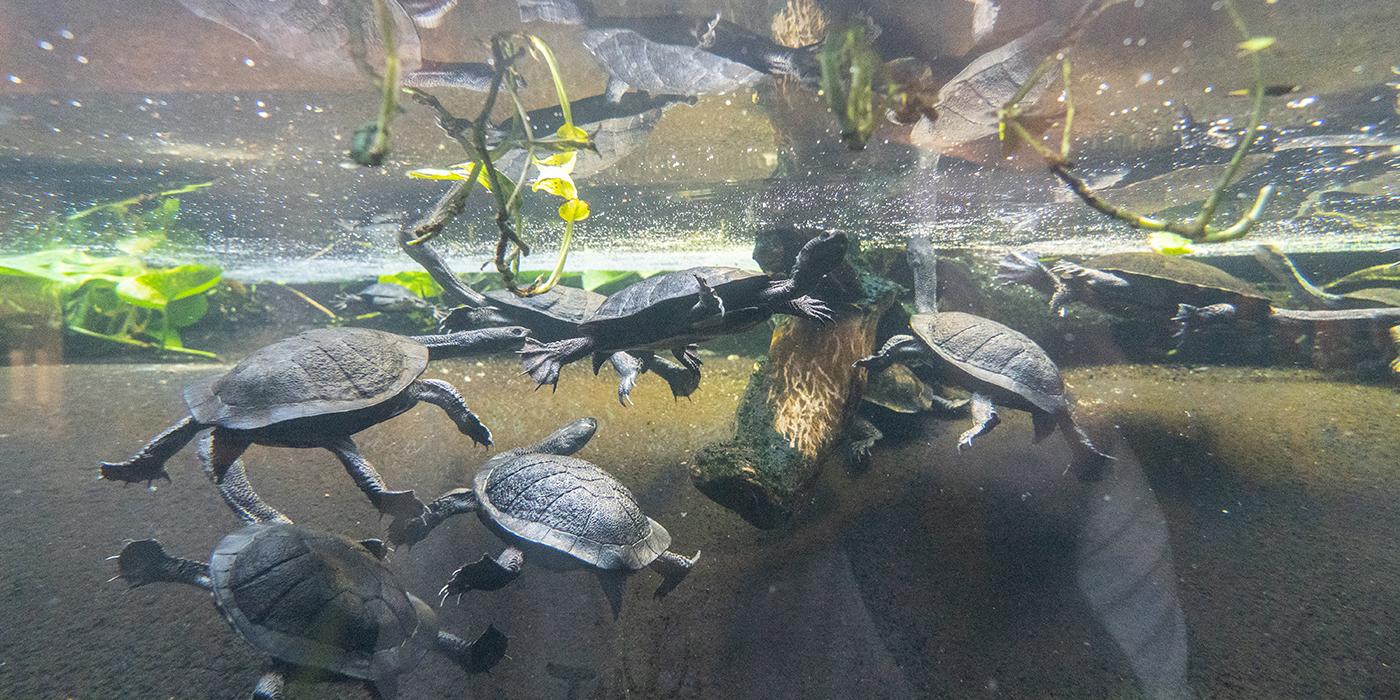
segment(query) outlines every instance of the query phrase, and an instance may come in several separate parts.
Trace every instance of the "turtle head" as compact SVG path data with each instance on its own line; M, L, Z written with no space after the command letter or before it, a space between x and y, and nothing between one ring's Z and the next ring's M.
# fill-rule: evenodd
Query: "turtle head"
M570 455L581 449L593 436L597 429L597 420L588 416L574 421L563 426L552 433L542 441L529 450L538 453L561 455Z
M835 269L843 262L849 246L849 241L846 234L838 232L826 232L808 241L800 250L791 271L791 277L795 286L795 292L801 293L819 279Z

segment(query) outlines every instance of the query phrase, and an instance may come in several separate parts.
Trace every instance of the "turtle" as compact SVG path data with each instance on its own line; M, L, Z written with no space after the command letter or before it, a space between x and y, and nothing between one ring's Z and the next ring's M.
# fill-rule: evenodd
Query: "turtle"
M521 325L531 329L531 336L547 343L578 335L580 323L598 309L608 297L576 287L557 286L545 293L523 298L506 290L494 290L483 293L490 305L483 307L460 307L449 314L442 325L445 330ZM700 373L648 352L616 352L606 358L619 376L618 400L625 406L640 375L648 371L654 372L669 384L672 394L677 398L689 396L699 387Z
M387 549L379 540L356 541L281 521L253 523L220 539L207 562L171 557L155 538L128 542L116 558L120 577L132 588L160 582L191 585L211 591L217 608L238 635L254 647L272 657L270 667L258 681L251 697L265 700L282 699L287 675L299 672L365 681L378 698L396 697L398 677L414 668L430 650L438 652L471 674L487 671L503 658L508 644L506 637L491 625L472 643L439 629L436 614L428 604L407 591L382 561Z
M958 450L971 447L974 439L989 432L1001 421L996 411L996 404L1031 412L1036 444L1058 428L1075 454L1075 465L1082 480L1100 479L1104 462L1113 458L1099 450L1073 418L1072 405L1057 366L1035 342L1023 334L993 320L965 312L935 310L912 314L908 323L913 335L900 334L891 337L877 353L856 362L857 366L878 370L893 364L938 366L949 381L972 392L971 409L975 424L959 436ZM915 288L936 288L931 274L923 271L936 269L928 239L918 238L910 240L910 263L915 273ZM929 299L929 292L916 295Z
M411 544L422 540L433 528L452 515L475 512L483 523L509 546L495 559L487 555L458 569L440 592L443 599L475 590L496 591L516 579L527 556L544 567L558 570L585 566L596 570L615 615L621 606L622 578L635 571L649 567L664 577L653 596L662 598L683 581L700 557L700 551L690 558L668 551L672 537L662 525L643 514L631 492L607 472L591 463L571 456L583 447L597 431L596 419L585 418L566 424L535 445L504 452L485 463L475 475L472 487L450 491L432 502L421 516L390 528L390 542Z
M322 0L180 0L181 4L197 16L221 25L251 40L264 49L294 60L315 71L334 76L346 76L383 62L384 46L378 30L379 25L372 3L329 3ZM492 67L484 63L444 63L423 60L421 40L415 27L431 28L439 25L459 0L386 0L385 4L393 19L395 45L401 62L402 85L421 88L448 87L483 92L489 90L494 74Z
M692 345L707 339L746 330L780 312L825 323L834 317L825 303L807 294L827 273L841 264L848 244L844 233L829 232L809 240L797 257L789 277L782 279L761 272L725 267L697 267L660 274L635 283L611 295L579 327L577 336L548 343L528 340L520 352L524 369L540 385L556 385L562 365L592 355L595 371L614 352L669 348L686 369L699 373L700 361Z
M914 416L926 413L949 415L965 413L970 405L970 401L949 399L939 394L935 386L918 377L912 369L900 364L893 364L870 373L861 396L863 408L853 417L847 436L848 463L858 470L863 469L875 444L884 438L885 434L870 416L868 407L873 407L875 411L901 416Z
M441 325L444 332L518 325L531 329L531 334L547 342L577 336L579 324L600 307L607 297L576 287L556 286L541 294L523 297L505 290L492 290L483 294L465 284L450 268L439 252L428 243L409 243L411 232L405 228L400 231L401 248L425 269L443 289L445 297L462 304L444 317ZM662 377L669 385L674 397L690 396L699 386L699 373L648 353L637 356L618 351L607 358L619 375L618 399L625 406L640 374L650 370Z
M366 428L394 417L423 401L442 407L461 432L477 443L490 446L491 435L452 385L438 379L420 379L430 359L507 349L518 345L529 331L521 326L438 335L404 336L362 328L330 328L310 330L256 350L223 375L189 385L183 393L189 414L158 435L126 462L102 462L99 478L129 483L169 478L163 464L201 431L210 430L209 447L199 455L207 473L221 485L228 469L251 444L291 447L320 447L333 452L377 509L396 518L417 516L424 507L412 491L390 491L374 468L359 453L350 436Z
M610 101L619 101L630 88L656 94L693 96L726 93L752 84L769 74L794 77L814 87L820 77L815 52L818 45L796 48L785 47L723 19L719 14L704 18L678 15L600 18L573 0L517 0L521 21L586 26L580 42L609 75L605 94Z
M435 306L402 285L389 283L376 283L367 286L353 293L339 295L336 300L336 309L341 310L355 310L361 313L399 313L422 312L431 315L440 321L444 314Z
M1062 315L1067 303L1081 301L1108 312L1132 317L1142 313L1166 315L1177 309L1178 303L1199 306L1226 303L1254 312L1266 312L1271 300L1255 287L1210 265L1178 256L1136 252L1113 253L1092 258L1082 265L1062 259L1049 269L1032 253L1023 251L1006 255L1001 262L996 278L999 282L1025 284L1050 296L1051 311Z

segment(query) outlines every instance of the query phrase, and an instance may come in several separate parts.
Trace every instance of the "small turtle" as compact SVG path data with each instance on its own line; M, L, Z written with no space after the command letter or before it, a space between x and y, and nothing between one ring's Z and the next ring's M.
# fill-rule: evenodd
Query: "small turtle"
M747 330L778 312L828 323L833 317L826 304L806 294L829 272L841 264L848 244L843 233L828 233L812 239L802 249L786 280L763 273L727 267L698 267L657 275L633 284L613 294L578 327L578 336L549 343L527 341L520 353L525 371L540 385L556 385L562 365L593 355L595 371L613 352L670 348L682 365L698 374L700 362L692 344L711 338Z
M1178 256L1133 252L1109 254L1090 259L1081 265L1063 259L1047 269L1032 252L1020 252L1005 256L999 267L997 277L1000 282L1025 284L1050 296L1051 312L1063 314L1065 305L1078 300L1105 311L1130 317L1142 314L1153 316L1170 314L1181 304L1200 306L1228 303L1251 312L1266 312L1270 304L1269 298L1252 286L1212 266Z
M358 313L399 313L422 312L430 314L440 321L443 313L436 307L402 285L387 283L375 283L351 294L343 294L337 297L336 308L340 310L353 310Z
M164 431L124 463L101 463L100 478L126 482L146 482L169 477L163 464L202 430L212 429L208 449L199 453L206 472L221 484L229 467L252 444L291 447L319 447L332 451L379 511L397 517L415 517L424 507L411 491L389 491L375 469L360 455L350 435L401 414L422 400L441 407L463 433L481 445L491 445L491 435L451 384L437 379L420 379L430 359L507 349L518 345L529 331L519 326L441 335L407 337L363 328L333 328L308 331L257 350L224 375L190 385L183 393L190 414Z
M263 49L291 59L313 70L335 76L348 75L363 69L356 64L382 65L384 53L383 39L378 32L379 23L371 3L332 3L321 0L179 0L185 7L199 17L219 24L260 45ZM449 87L480 91L488 90L494 75L492 68L485 63L438 63L423 59L421 41L415 26L429 28L438 26L459 0L385 0L394 24L394 38L403 71L402 84L415 87Z
M970 401L949 399L939 394L934 386L920 379L910 368L899 364L893 364L870 373L861 396L864 405L892 414L911 416L927 413L950 415L966 413ZM847 438L848 460L855 469L862 469L869 459L871 451L876 443L886 436L864 409L852 419Z
M537 445L505 452L486 462L474 477L473 488L450 491L434 501L422 516L390 529L390 539L396 543L420 542L434 527L450 516L472 512L509 546L496 559L486 556L457 570L440 592L444 598L474 590L497 590L516 579L526 558L555 570L588 566L597 571L615 615L621 605L622 577L648 566L664 577L654 596L663 597L683 581L701 554L688 558L668 551L671 537L663 526L643 514L630 491L608 473L586 461L569 456L581 449L596 432L596 420L587 417L561 427Z
M492 625L472 643L439 629L433 608L407 591L381 560L387 550L379 540L355 541L280 521L250 525L221 539L207 563L171 557L154 538L127 543L116 558L121 578L133 588L159 582L188 584L211 591L216 606L238 635L273 659L269 670L257 681L253 699L282 699L287 675L300 671L365 681L379 698L396 697L398 677L412 670L430 650L437 651L470 673L486 672L505 656L507 638Z
M972 392L971 412L976 424L959 437L958 450L971 446L974 439L992 430L1001 421L996 411L997 404L1028 411L1032 415L1036 444L1058 428L1072 448L1081 480L1099 479L1103 463L1112 458L1098 450L1074 420L1069 399L1057 366L1032 339L995 321L968 313L932 311L913 315L908 323L915 335L895 335L874 355L859 360L856 365L879 370L894 363L939 366L950 381ZM931 273L937 267L929 241L920 238L910 240L910 264L915 273L916 296L932 299L936 284Z

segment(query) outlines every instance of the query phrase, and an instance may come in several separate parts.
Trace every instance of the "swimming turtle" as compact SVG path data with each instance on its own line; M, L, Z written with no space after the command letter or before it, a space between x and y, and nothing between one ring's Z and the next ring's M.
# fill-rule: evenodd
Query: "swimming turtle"
M156 539L129 542L116 557L120 575L132 588L160 582L193 585L211 592L217 608L238 635L273 659L269 669L258 681L252 697L265 700L282 699L287 675L300 671L365 681L379 698L396 697L398 677L412 670L430 650L440 653L471 674L487 671L503 658L508 644L505 636L491 625L472 643L439 629L435 612L428 604L408 592L381 560L387 550L379 540L356 541L275 520L249 525L221 539L207 562L170 557Z
M792 76L815 86L819 72L813 47L788 48L722 19L720 15L702 18L673 15L645 17L597 17L573 0L518 0L521 22L538 21L586 26L580 42L609 75L606 91L607 99L618 102L629 89L643 90L654 95L686 95L720 94L753 84L768 74Z
M396 543L420 542L434 527L450 516L472 512L509 546L497 557L486 556L457 570L440 592L443 597L475 590L499 590L518 576L526 558L555 570L587 566L597 571L615 614L620 606L622 576L647 567L664 576L654 595L661 598L683 581L701 553L688 558L668 551L672 538L663 526L643 514L631 492L608 473L586 461L571 456L593 438L597 425L593 418L583 418L563 426L536 445L504 452L485 463L475 476L472 488L451 491L431 503L424 515L391 528L389 537Z
M483 293L491 305L477 308L463 306L451 312L443 323L444 329L493 327L507 325L520 325L531 329L531 335L546 343L578 335L580 323L600 307L607 296L575 287L557 286L543 294L523 298L506 290L494 290ZM699 386L700 374L646 350L634 353L616 352L606 358L619 376L618 400L625 405L640 375L650 370L668 382L674 397L690 396Z
M356 52L371 66L383 66L384 47L373 5L368 2L327 2L320 0L179 0L185 7L199 17L215 22L255 42L263 49L294 60L312 70L334 76L351 76L363 69L357 65ZM393 19L395 44L401 63L402 85L417 87L450 87L481 91L489 90L494 73L489 65L482 63L442 63L423 60L420 38L415 26L429 28L439 25L459 0L385 0Z
M1023 251L1007 255L999 266L997 280L1006 283L1022 283L1049 295L1051 311L1062 314L1065 305L1073 301L1081 301L1108 312L1127 316L1171 314L1181 304L1200 306L1228 303L1252 313L1265 313L1270 306L1270 299L1253 286L1210 265L1178 256L1134 252L1116 253L1095 257L1082 264L1061 260L1048 269L1033 253Z
M992 430L1001 421L996 411L997 404L1031 412L1037 443L1058 428L1072 448L1081 480L1098 478L1103 462L1111 457L1098 450L1073 417L1070 399L1056 365L1032 339L1002 324L970 313L934 311L912 315L908 324L915 335L893 335L876 354L859 360L856 365L878 370L894 363L939 366L950 381L972 392L971 407L975 425L960 435L958 450L971 446L974 439ZM931 287L924 270L936 269L931 246L927 239L917 238L909 241L910 263L915 272L915 287Z
M692 344L750 328L778 312L828 323L833 318L827 305L807 294L824 276L842 262L848 243L843 233L828 233L812 239L802 249L786 280L758 272L726 267L698 267L655 275L614 293L578 327L578 336L548 343L527 340L521 353L523 366L539 385L556 385L562 365L592 355L595 369L614 352L671 348L677 360L689 370L699 372L700 361Z
M939 394L934 386L918 377L911 369L901 364L893 364L870 372L861 397L863 404L891 414L910 416L926 413L949 415L965 413L970 404L967 400L949 399ZM868 461L872 449L877 442L885 437L884 433L870 417L858 413L852 420L847 437L848 460L854 468L862 468Z
M389 283L374 283L353 293L341 294L336 298L336 308L340 310L353 310L359 313L395 313L424 312L440 319L444 315L438 308L402 285Z
M100 478L131 483L169 477L163 464L202 430L212 429L210 449L199 454L207 472L220 484L230 466L252 444L292 447L321 447L335 454L358 485L380 512L397 517L415 517L424 507L411 491L389 491L375 469L360 455L350 435L400 414L422 401L442 407L461 432L479 444L491 445L491 435L451 384L438 379L420 379L430 359L517 347L529 330L516 326L441 335L407 337L363 328L327 328L308 331L257 350L222 376L189 385L183 394L190 413L160 434L124 463L101 463Z

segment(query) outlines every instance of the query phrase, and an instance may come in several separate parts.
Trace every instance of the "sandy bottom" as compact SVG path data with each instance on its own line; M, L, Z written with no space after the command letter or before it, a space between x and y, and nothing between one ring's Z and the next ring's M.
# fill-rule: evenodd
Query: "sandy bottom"
M1296 372L1109 367L1068 372L1091 434L1119 458L1108 480L1086 485L1062 474L1069 454L1058 435L1033 448L1027 415L1006 411L1002 425L962 455L952 447L964 425L929 419L878 448L871 469L856 478L831 464L810 490L810 504L791 527L763 533L701 496L689 483L687 460L701 444L724 438L752 361L708 357L706 383L692 401L672 401L658 380L644 380L631 409L617 406L609 381L570 367L557 394L536 392L505 363L444 362L431 371L458 384L505 448L532 442L566 421L593 414L602 429L580 456L598 463L632 487L647 512L670 529L678 552L705 552L693 575L669 597L653 601L654 574L633 577L620 618L614 621L592 576L531 567L511 586L442 608L442 627L470 637L492 622L510 637L510 655L491 674L471 677L433 656L402 682L402 697L578 698L623 696L732 698L1002 696L1382 697L1400 694L1400 646L1392 630L1400 611L1400 556L1392 541L1400 526L1400 400L1392 387L1358 387ZM199 558L237 524L185 451L169 463L175 481L154 492L93 480L98 459L123 458L182 412L178 389L211 368L163 365L0 368L0 533L0 698L247 697L265 660L231 631L202 592L170 585L127 591L107 560L128 539L158 537L172 553ZM251 477L265 498L302 524L362 538L382 533L375 513L328 452L258 447L247 454ZM470 446L435 407L421 407L356 438L390 484L428 497L464 483L488 453ZM390 561L410 589L427 600L459 564L502 547L474 518L459 518ZM357 685L298 687L299 697L359 697ZM564 666L587 678L570 685Z

